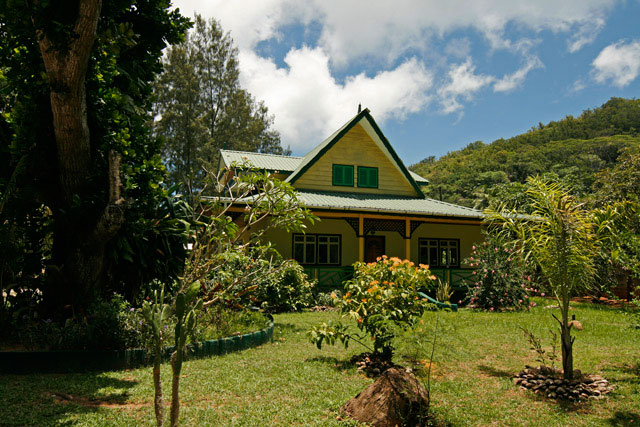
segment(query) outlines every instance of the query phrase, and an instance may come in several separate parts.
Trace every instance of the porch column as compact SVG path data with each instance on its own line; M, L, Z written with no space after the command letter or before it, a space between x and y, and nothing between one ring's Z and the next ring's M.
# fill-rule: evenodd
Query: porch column
M365 246L364 237L364 217L361 213L358 218L359 219L358 234L358 259L360 262L364 262L364 244Z
M407 218L405 218L405 238L404 236L405 242L405 259L410 260L411 239L410 220Z

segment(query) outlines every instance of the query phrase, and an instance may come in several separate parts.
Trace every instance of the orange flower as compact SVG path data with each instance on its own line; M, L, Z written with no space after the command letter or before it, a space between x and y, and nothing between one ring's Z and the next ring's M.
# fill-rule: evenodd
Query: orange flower
M429 265L425 264L419 264L419 267L422 269L428 269L429 267Z
M335 292L332 292L331 294L331 298L334 299L336 299L337 296L336 296Z
M431 280L436 280L436 276L432 275L429 277Z
M367 301L366 297L365 299L364 297L361 301L364 303L368 302Z
M377 280L373 280L371 283L371 285L376 285L380 282Z
M362 318L358 318L357 322L360 323L362 323L363 319Z

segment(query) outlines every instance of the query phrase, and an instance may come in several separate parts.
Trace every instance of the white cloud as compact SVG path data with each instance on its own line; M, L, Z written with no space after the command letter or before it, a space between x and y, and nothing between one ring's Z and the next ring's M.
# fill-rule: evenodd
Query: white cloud
M363 2L336 0L245 0L241 1L217 0L178 0L174 3L190 16L194 11L220 19L224 28L231 31L234 38L241 48L251 49L260 41L278 37L278 31L282 26L295 22L305 25L313 21L321 24L320 46L328 53L332 64L345 65L359 58L373 56L388 60L398 58L411 49L426 50L430 45L430 39L462 29L474 29L483 34L492 43L501 44L502 35L508 24L513 24L519 28L535 31L547 30L568 34L568 50L574 52L593 40L602 27L606 13L615 4L617 0L473 0L399 0L391 3L381 1Z
M604 48L592 63L593 68L592 73L596 81L600 83L605 83L610 80L616 86L621 88L632 82L640 73L640 41L627 42L619 41Z
M254 96L265 101L271 113L275 115L275 128L280 131L283 146L290 145L295 152L304 153L317 144L356 113L358 104L370 108L377 121L381 123L390 118L402 119L408 114L419 112L430 102L429 90L434 79L431 74L417 59L409 59L394 69L380 72L372 77L361 74L347 78L344 84L339 84L331 74L329 66L329 58L321 48L291 49L285 58L286 68L278 68L274 62L248 51L240 52L240 62L244 66L240 81Z
M399 118L424 110L436 95L444 113L463 112L464 102L470 102L482 88L492 85L494 92L507 92L521 86L532 69L543 66L533 51L539 40L534 39L542 30L566 37L568 51L575 52L593 40L604 25L606 15L618 0L397 0L393 2L375 1L366 2L334 0L174 0L175 5L188 17L195 12L220 20L224 29L230 32L239 49L241 83L258 99L263 100L275 118L275 127L281 134L283 143L300 153L313 146L354 114L359 102L371 109L376 119ZM524 65L512 73L500 77L476 74L471 58L475 54L467 38L455 38L437 52L433 44L457 36L456 31L481 34L493 50L507 51L518 57ZM255 50L260 42L283 39L283 32L291 24L320 30L314 46L290 50L285 59L285 67L278 67L274 59L259 56ZM365 63L368 70L385 69L374 74L350 74L337 81L334 72L355 69ZM433 88L434 74L443 69L447 76L439 81L439 88ZM426 68L426 60L404 59L415 54L433 59Z
M494 81L494 77L486 75L475 74L475 68L472 64L470 58L462 64L451 66L448 75L448 83L437 91L442 105L443 113L452 113L461 110L463 106L460 102L461 99L468 101L472 100L475 93L487 85Z
M568 93L575 93L579 92L583 90L587 87L585 83L582 79L577 79L571 86L568 91Z
M522 85L528 73L534 69L543 67L542 62L536 57L529 57L524 66L512 73L504 76L495 82L494 87L494 92L508 92Z

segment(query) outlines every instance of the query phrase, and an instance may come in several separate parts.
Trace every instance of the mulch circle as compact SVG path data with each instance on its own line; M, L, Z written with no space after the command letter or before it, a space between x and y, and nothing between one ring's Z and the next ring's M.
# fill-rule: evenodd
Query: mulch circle
M551 367L541 366L538 368L528 366L513 378L515 384L519 385L521 389L528 389L535 393L551 399L571 401L577 402L592 399L601 399L614 390L614 386L609 383L609 381L598 375L587 375L583 374L578 370L574 370L574 379L570 380L564 379L560 370Z

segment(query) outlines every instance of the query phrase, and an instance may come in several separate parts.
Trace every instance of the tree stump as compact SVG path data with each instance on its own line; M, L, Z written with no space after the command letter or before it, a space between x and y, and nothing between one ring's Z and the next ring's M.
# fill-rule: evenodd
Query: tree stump
M422 387L414 375L401 367L394 367L387 370L373 383L355 397L349 400L341 409L342 413L361 422L368 423L376 427L415 426L426 425L426 419L429 402L428 392Z

